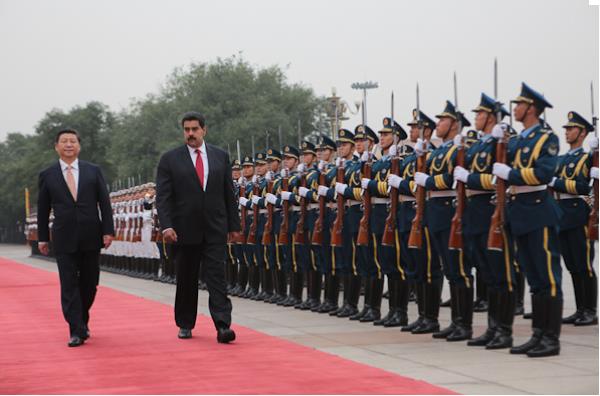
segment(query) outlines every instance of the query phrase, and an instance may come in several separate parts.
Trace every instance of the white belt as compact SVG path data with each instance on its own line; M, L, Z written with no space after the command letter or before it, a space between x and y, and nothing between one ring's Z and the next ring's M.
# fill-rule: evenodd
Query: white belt
M292 206L291 209L294 213L295 212L301 211L302 208L298 206Z
M547 186L548 185L539 185L537 186L510 186L508 190L509 193L514 195L517 194L529 193L534 192L546 190Z
M346 200L345 205L349 207L359 205L363 204L362 203L361 201L353 200Z
M326 206L331 209L336 209L337 207L336 203L335 202L333 203L327 203Z
M429 199L434 198L448 197L452 197L456 196L456 191L454 190L443 190L441 191L432 191L428 192L428 197Z
M572 199L583 199L586 197L579 195L574 195L566 193L560 193L556 195L559 200Z
M390 202L390 198L372 197L371 200L371 204L387 204Z
M477 195L490 194L494 194L494 191L479 190L467 189L466 190L466 196L469 197Z
M308 205L308 209L310 210L314 209L318 209L319 208L319 204L317 203L311 203Z
M259 209L259 214L265 214L267 213L267 209Z
M412 202L416 201L416 198L411 196L403 195L399 195L399 201L402 202Z

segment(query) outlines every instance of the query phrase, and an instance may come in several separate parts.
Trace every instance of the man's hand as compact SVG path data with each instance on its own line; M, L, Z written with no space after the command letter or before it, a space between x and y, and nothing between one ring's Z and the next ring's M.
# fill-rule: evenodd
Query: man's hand
M173 228L169 228L163 231L163 239L164 239L166 243L173 243L177 242L177 235L174 229Z
M42 255L47 256L49 253L49 247L48 242L38 242L38 249Z
M104 235L103 238L103 244L105 249L108 249L112 242L113 238L113 236L111 235Z
M493 169L492 173L498 177L504 180L508 180L509 179L509 175L512 168L509 166L505 164L501 163L494 163L493 165Z
M416 172L414 176L414 180L416 184L420 186L425 187L427 181L430 176L427 174L420 172Z

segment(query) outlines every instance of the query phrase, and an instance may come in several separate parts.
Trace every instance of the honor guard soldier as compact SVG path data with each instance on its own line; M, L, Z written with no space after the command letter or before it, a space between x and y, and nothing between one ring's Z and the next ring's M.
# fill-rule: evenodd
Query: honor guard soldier
M439 118L436 130L437 136L443 140L443 144L432 152L427 161L428 173L417 172L414 177L415 183L426 188L428 197L426 207L427 223L431 238L440 256L444 273L450 284L451 304L451 322L449 326L442 330L433 334L433 338L444 338L448 341L462 341L472 337L473 282L470 262L461 249L449 249L451 223L455 212L454 203L456 192L453 188L453 174L458 146L455 137L461 138L459 127L471 126L469 122L462 114L457 112L453 104L447 100L445 110L436 117Z
M372 212L370 218L371 235L374 247L374 259L379 274L373 292L371 303L374 325L382 325L386 327L395 327L408 325L407 310L409 291L409 285L405 272L405 264L401 259L401 248L395 220L394 225L391 245L383 245L384 232L390 208L390 190L388 186L388 177L391 171L392 159L397 156L397 149L396 142L407 138L407 134L398 123L387 117L383 119L383 128L379 130L379 145L381 149L380 158L372 165L372 179L362 178L362 185L371 195ZM389 311L385 317L380 318L381 297L380 292L383 288L382 275L387 275L389 296ZM361 319L365 321L369 317Z
M319 174L318 168L316 164L317 158L316 146L312 143L304 140L301 145L302 153L302 162L298 167L298 172L300 176L300 186L298 189L299 198L294 196L289 200L299 200L301 207L298 218L297 232L295 238L297 259L301 269L306 274L307 282L307 299L300 304L294 306L294 308L302 310L310 310L320 305L321 303L322 276L318 269L316 259L312 247L312 236L317 215L317 209L318 205L316 202Z
M236 286L238 273L238 254L236 254L236 250L240 248L238 245L237 241L231 240L227 240L227 255L225 269L227 292L231 295L233 290ZM240 190L239 180L241 175L241 162L235 158L231 163L232 177L235 196L239 202Z
M488 238L492 216L495 210L494 198L495 186L492 182L492 167L496 160L496 140L491 134L493 127L510 113L493 99L483 93L479 105L472 111L476 113L475 126L484 135L467 150L465 157L465 167L457 166L454 171L454 178L459 181L465 183L467 202L463 218L463 236L471 260L477 267L477 288L483 288L483 283L487 288L487 296L477 297L488 302L488 326L483 335L468 341L468 346L484 346L488 349L508 348L512 346L512 328L516 298L515 281L515 273L512 261L512 243L505 230L503 230L504 250L496 250L488 249Z
M253 219L252 212L249 208L249 200L251 196L253 188L254 170L254 164L252 156L245 156L242 161L242 176L239 182L240 188L239 204L242 223L243 240L238 254L238 260L240 264L238 280L238 287L232 291L232 295L246 298L251 289L258 290L258 277L254 260L253 247L247 243L248 236ZM250 287L246 288L249 283Z
M594 127L578 113L571 111L568 115L568 122L563 126L566 130L566 141L570 146L570 150L558 158L558 166L555 176L549 184L554 191L559 205L563 212L559 225L560 252L571 275L575 296L576 312L561 321L565 324L573 324L577 326L590 325L598 323L596 311L597 303L597 278L593 267L594 257L594 243L589 239L587 227L590 212L590 208L583 198L590 194L590 169L592 165L592 155L583 150L582 144L589 132L593 131Z
M524 344L511 348L511 354L526 354L530 357L539 357L559 354L560 348L559 338L562 318L562 303L561 274L558 231L560 209L547 190L547 183L551 182L557 165L557 156L559 149L558 137L551 131L543 128L539 118L545 108L552 106L543 96L523 83L521 93L515 100L514 116L525 128L518 136L509 141L508 150L509 164L495 163L493 167L493 174L510 184L510 199L507 210L507 216L511 231L515 240L518 263L523 269L529 283L532 294L532 326L533 334L530 340ZM493 136L501 138L506 130L501 125L497 125L492 132Z

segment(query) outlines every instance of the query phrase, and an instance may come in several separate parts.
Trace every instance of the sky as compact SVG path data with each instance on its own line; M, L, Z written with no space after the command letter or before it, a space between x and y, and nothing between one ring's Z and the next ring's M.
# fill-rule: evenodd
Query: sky
M224 0L220 1L156 0L55 1L0 0L0 142L11 132L33 133L37 122L52 108L65 110L95 100L105 103L115 112L128 107L132 99L156 93L174 68L188 65L192 62L210 62L239 53L253 65L261 67L279 65L285 68L289 82L309 86L319 95L330 96L333 87L352 109L363 93L351 88L353 82L376 81L380 87L367 92L367 123L374 129L381 127L382 118L390 113L390 95L393 90L395 98L394 117L402 124L408 122L415 104L415 87L419 82L421 109L431 117L442 111L446 100L454 100L452 73L457 72L459 108L473 121L471 110L478 104L482 91L493 97L493 62L498 58L499 78L499 98L504 102L517 97L522 80L543 94L554 107L547 112L548 121L560 135L568 112L574 110L591 120L590 81L598 92L599 48L598 7L589 5L588 0L466 0L326 1ZM352 130L361 120L358 112L342 124Z

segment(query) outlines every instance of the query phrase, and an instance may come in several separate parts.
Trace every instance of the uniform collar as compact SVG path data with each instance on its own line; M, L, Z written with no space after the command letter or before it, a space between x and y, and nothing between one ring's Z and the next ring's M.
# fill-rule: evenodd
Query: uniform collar
M492 139L492 135L490 134L485 134L480 138L482 142L486 142Z
M529 136L535 129L540 127L540 126L539 122L531 127L524 130L520 133L520 137L525 138Z
M578 154L579 152L579 151L583 150L583 147L579 147L568 151L567 154L570 155Z
M440 145L440 149L442 147L446 148L450 147L453 143L453 140L451 139L447 141Z

